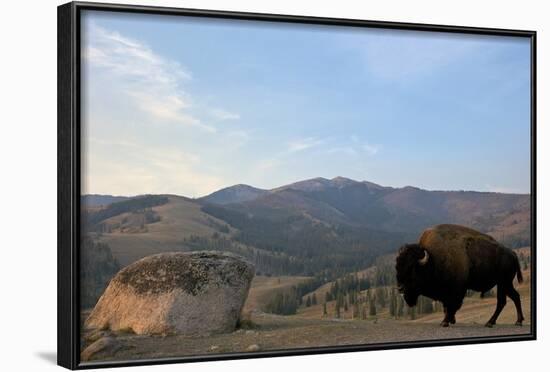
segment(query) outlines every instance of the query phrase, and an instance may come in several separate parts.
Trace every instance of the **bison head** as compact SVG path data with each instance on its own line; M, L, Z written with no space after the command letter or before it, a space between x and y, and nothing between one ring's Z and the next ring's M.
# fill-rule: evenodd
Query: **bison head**
M407 305L411 306L415 306L418 298L427 282L427 270L430 259L428 252L418 244L406 244L400 248L396 260L396 274L399 291L403 294Z

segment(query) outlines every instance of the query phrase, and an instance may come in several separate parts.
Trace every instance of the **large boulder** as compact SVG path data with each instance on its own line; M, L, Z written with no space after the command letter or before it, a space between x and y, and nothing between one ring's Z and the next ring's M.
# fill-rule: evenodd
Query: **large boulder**
M85 329L110 329L114 331L132 331L137 334L173 334L200 335L233 331L238 321L254 275L254 266L237 255L212 251L206 252L164 253L146 257L130 265L118 272L112 280L85 322Z

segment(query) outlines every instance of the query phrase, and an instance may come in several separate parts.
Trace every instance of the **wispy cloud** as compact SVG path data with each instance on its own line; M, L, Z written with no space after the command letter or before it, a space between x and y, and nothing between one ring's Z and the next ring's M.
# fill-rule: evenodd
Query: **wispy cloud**
M216 128L210 125L206 125L200 120L185 110L185 109L190 107L190 103L186 102L184 97L176 95L166 95L162 96L141 91L130 91L126 93L133 98L140 108L140 109L163 121L183 124L196 127L212 133L217 132Z
M342 144L342 143L328 149L326 153L333 154L341 154L353 156L363 154L371 155L372 156L377 154L382 146L375 144L371 144L363 140L356 135L351 135L349 138L349 142Z
M340 147L336 147L330 148L327 152L330 154L338 154L353 155L357 155L357 151L352 147L346 147L342 146Z
M284 80L271 73L285 68L268 53L258 53L263 43L243 43L240 38L226 36L241 34L245 29L226 27L201 32L192 24L157 24L146 19L132 21L132 28L125 19L90 12L83 20L83 131L85 156L90 156L90 191L123 194L173 192L190 196L208 193L217 185L244 183L273 187L290 178L337 175L374 180L391 185L414 184L431 143L449 150L433 161L456 168L444 178L434 172L421 182L450 189L469 181L472 188L481 190L512 191L511 187L528 188L524 170L528 168L528 138L518 133L529 125L529 44L505 46L496 37L487 42L484 36L421 33L406 31L349 29L338 33L303 33L289 41L284 30L277 28L257 36L263 40L285 40L285 47L296 55ZM512 151L485 141L468 141L463 138L473 128L500 135L498 143L514 143ZM411 138L437 128L439 136ZM486 173L485 178L471 180L472 165L477 173ZM505 167L494 166L489 159L504 159ZM165 41L175 34L180 42L170 46ZM331 45L330 51L318 51L314 45ZM419 123L422 130L410 131L410 122ZM330 64L343 56L345 67ZM447 126L440 125L441 117L450 118ZM334 120L342 120L337 129L329 124ZM474 157L489 160L469 164ZM225 59L232 50L238 59ZM319 59L327 62L310 69ZM202 49L200 55L195 54L198 44ZM217 43L225 38L223 49Z
M289 163L290 159L294 159L299 153L316 148L322 145L327 145L328 149L322 148L316 151L320 154L328 154L333 158L336 156L341 156L358 157L362 155L375 156L379 151L382 146L368 143L354 134L344 141L333 138L326 138L308 137L297 139L287 142L287 146L285 150L266 158L260 159L257 163L256 168L259 172L279 167Z
M326 143L328 139L321 139L314 137L307 137L305 138L295 139L287 142L286 147L281 151L272 155L272 156L260 159L256 162L256 170L261 172L264 171L279 167L287 163L287 161L298 153L308 150Z
M204 171L204 163L199 155L183 151L175 147L158 147L129 141L105 140L90 138L90 148L83 160L85 165L83 192L106 193L125 195L134 195L144 193L144 189L158 193L170 193L191 196L201 196L217 190L226 184L224 180Z
M281 165L282 163L281 159L280 159L276 157L273 158L263 159L258 162L257 165L257 169L260 171L264 171L272 169L277 167Z
M306 138L305 138L293 140L287 143L287 148L288 152L292 153L306 150L323 144L326 141L312 137L308 137Z
M352 36L348 45L362 56L368 72L379 79L400 83L423 78L451 64L462 60L470 55L490 46L488 39L479 36L471 37L464 35L454 35L438 33L428 33L416 31L376 30L366 37L359 33ZM453 38L453 42L448 41Z
M362 147L364 151L371 155L375 155L379 152L380 146L378 145L364 144Z
M523 190L517 188L509 187L496 186L488 184L485 185L486 191L491 192L499 193L512 194L524 194L527 193Z
M219 120L237 120L241 118L239 114L231 112L226 110L220 109L213 109L212 108L211 113L213 117Z
M224 132L224 140L226 143L226 145L235 149L239 148L246 145L251 140L252 136L248 131L240 129L231 130Z
M104 139L92 137L89 137L88 140L91 144L106 146L127 147L132 148L130 147L137 148L138 146L135 142L129 141L125 139L120 140L116 139Z
M204 124L201 120L192 114L190 109L193 105L191 97L182 87L184 83L192 78L191 73L179 63L164 57L155 52L146 44L124 36L117 32L108 30L92 24L85 40L83 54L85 59L91 66L102 69L111 76L113 84L118 84L120 89L133 103L136 108L152 116L157 122L182 124L199 128L213 133L217 130L213 126Z
M159 85L169 86L175 88L181 80L188 80L192 78L191 73L184 68L180 63L164 58L156 53L149 47L142 43L123 36L117 32L108 30L93 24L92 23L85 43L84 56L88 61L102 67L108 68L113 72L121 76L137 78L141 81L145 81Z

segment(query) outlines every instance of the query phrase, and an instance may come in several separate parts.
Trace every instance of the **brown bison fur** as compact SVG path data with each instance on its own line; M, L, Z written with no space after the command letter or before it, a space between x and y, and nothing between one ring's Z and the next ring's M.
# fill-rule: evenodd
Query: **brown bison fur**
M396 270L398 286L409 306L415 306L419 294L444 303L445 315L441 325L445 326L455 323L455 313L461 306L467 289L484 292L497 285L497 306L493 315L485 325L493 327L506 302L506 296L510 297L516 306L517 314L517 325L521 325L524 319L519 295L513 286L513 279L517 276L519 283L523 280L517 256L513 251L503 246L491 237L469 228L457 225L445 224L432 227L422 233L418 243L405 245L400 248L396 260Z

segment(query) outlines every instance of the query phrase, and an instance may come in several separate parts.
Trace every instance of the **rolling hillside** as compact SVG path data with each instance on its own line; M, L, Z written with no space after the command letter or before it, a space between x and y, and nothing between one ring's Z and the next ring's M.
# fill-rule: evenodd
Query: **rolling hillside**
M267 193L268 191L261 189L255 188L251 186L245 185L240 184L219 190L200 199L201 201L211 203L224 205L225 204L244 202L246 201L253 200Z
M122 196L103 195L95 194L91 194L89 195L84 195L82 198L82 203L88 207L97 207L106 206L110 204L128 199L130 197Z
M232 238L239 232L224 221L202 211L202 206L192 199L171 195L157 195L153 196L142 196L129 199L99 208L92 206L88 208L88 216L83 219L91 222L84 225L87 229L87 235L96 242L106 244L112 252L114 258L122 267L151 254L173 251L216 250L229 251L245 257L254 263L258 273L265 273L280 275L286 272L297 273L303 272L303 264L283 252L272 252L238 242Z
M123 266L147 255L166 251L196 249L227 249L263 263L261 269L270 272L269 266L277 267L272 272L311 276L328 269L339 274L360 270L370 265L377 256L395 251L401 244L416 240L423 228L440 223L458 223L489 233L506 245L513 247L526 246L530 244L530 196L524 195L463 191L428 191L413 187L395 188L338 177L331 180L320 178L302 181L270 190L264 190L245 185L230 186L197 200L175 195L145 196L131 198L90 195L82 197L87 219L94 222L86 229L99 241L111 247L114 256Z
M172 195L167 197L168 201L164 204L150 208L158 217L158 221L142 225L142 221L139 217L141 211L128 212L110 217L102 221L109 232L102 232L93 234L97 240L108 245L111 249L116 259L125 266L145 256L161 252L176 251L182 249L184 239L191 236L210 236L225 227L230 231L226 223L201 211L201 206L190 199ZM121 230L119 226L125 219L129 224L126 229ZM132 225L133 220L137 222Z
M457 315L457 324L447 329L438 327L443 315L441 305L423 297L418 306L408 309L395 289L395 252L401 243L417 240L417 230L436 223L457 222L470 225L518 245L529 240L529 196L488 193L428 191L409 187L397 189L341 178L331 180L314 179L259 193L236 193L226 190L215 198L192 199L173 195L146 195L114 201L108 204L83 204L86 239L81 246L88 270L83 277L83 318L96 302L114 273L119 269L145 256L166 251L219 250L240 254L254 263L256 272L242 315L241 329L233 333L199 338L172 336L136 340L136 335L121 333L116 335L116 343L123 346L111 355L108 350L93 357L109 358L116 357L132 358L161 351L163 356L203 353L244 351L257 344L262 350L333 345L345 345L468 337L486 337L508 334L527 334L530 328L530 247L517 249L525 281L516 287L521 295L526 319L524 327L514 327L515 309L509 301L494 329L482 326L494 310L496 299L491 294L481 299L478 293L470 293Z
M365 181L361 182L341 177L337 177L331 180L320 178L302 181L257 194L255 198L244 201L219 205L217 211L213 208L208 209L215 215L221 215L227 210L239 212L245 215L276 221L291 217L306 217L314 221L331 225L345 226L418 236L422 230L429 226L441 223L454 223L469 226L493 235L506 245L517 247L530 244L530 195L467 191L430 191L409 186L401 188L386 187ZM204 197L203 201L208 201L210 197Z
M516 319L514 307L510 300L502 312L495 327L489 328L483 326L494 310L496 301L494 297L480 298L476 296L467 297L456 317L457 323L447 328L440 327L439 323L444 315L440 309L429 314L417 314L413 320L410 315L405 313L401 316L391 316L387 308L379 308L376 315L367 314L366 318L356 316L351 305L347 312L342 309L339 318L335 317L335 300L327 303L327 315L323 314L323 301L309 307L302 305L295 315L284 316L263 312L261 309L272 294L308 280L304 277L282 277L278 278L259 276L254 279L243 313L247 325L231 333L217 334L199 338L180 335L169 335L165 337L144 337L125 332L116 334L116 342L120 347L102 350L92 357L98 360L111 360L140 358L144 355L153 355L157 357L224 353L231 352L251 352L251 346L256 344L255 350L274 350L342 345L357 345L451 339L527 335L531 330L531 317L530 308L531 296L529 283L530 277L529 271L524 271L525 282L517 287L521 296L525 318L524 325L520 327L513 325Z

